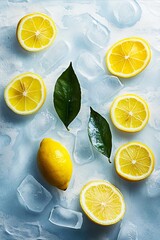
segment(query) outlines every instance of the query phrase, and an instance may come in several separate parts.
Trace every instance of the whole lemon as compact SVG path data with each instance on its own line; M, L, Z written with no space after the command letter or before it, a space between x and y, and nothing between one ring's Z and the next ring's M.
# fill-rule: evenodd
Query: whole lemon
M41 172L44 177L48 183L62 190L66 190L67 188L72 175L72 172L73 168L71 159L69 153L65 147L60 143L50 138L44 138L40 144L37 160L38 160L38 165Z

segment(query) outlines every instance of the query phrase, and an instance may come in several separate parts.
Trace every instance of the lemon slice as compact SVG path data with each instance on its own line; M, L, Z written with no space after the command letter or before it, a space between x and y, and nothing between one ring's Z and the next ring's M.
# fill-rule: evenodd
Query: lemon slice
M127 78L132 77L144 70L149 63L151 59L151 52L149 44L143 39L138 37L129 37L131 38L126 38L119 41L112 46L108 51L106 55L106 64L108 68L109 71L113 74L120 77Z
M137 132L143 129L146 125L149 119L150 114L148 106L145 100L137 95L133 94L123 94L125 95L118 96L112 103L110 112L112 121L115 126L120 130L127 132Z
M18 114L25 115L31 114L34 113L40 109L44 102L46 97L46 88L44 83L42 79L39 75L32 73L28 72L28 73L21 74L15 77L7 86L4 93L4 96L6 103L11 110Z
M82 188L80 195L80 203L83 210L90 219L96 223L102 225L111 225L116 223L122 219L124 215L125 211L125 204L123 196L119 190L113 185L110 183L103 180L96 180L88 183Z
M154 170L155 162L154 154L153 153L149 147L139 142L131 142L121 146L118 150L115 157L115 167L118 174L123 178L127 180L133 181L137 181L142 180L149 176L152 172Z
M19 21L17 28L17 37L20 44L24 49L30 51L34 52L42 50L50 46L54 40L57 32L55 23L54 22L50 17L44 14L40 13L33 13L25 16Z

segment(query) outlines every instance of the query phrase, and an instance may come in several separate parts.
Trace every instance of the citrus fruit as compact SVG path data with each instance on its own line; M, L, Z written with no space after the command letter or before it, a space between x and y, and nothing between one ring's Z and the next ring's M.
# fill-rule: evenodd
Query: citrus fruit
M148 106L145 100L137 95L135 94L123 94L125 95L118 96L113 102L111 106L110 113L113 124L120 130L127 132L137 132L141 130L145 127L148 122L150 114Z
M144 144L143 144L139 142L131 142L121 146L118 150L115 157L115 164L116 172L123 178L127 180L133 181L137 181L142 180L149 176L152 172L154 170L155 160L154 155L150 148Z
M128 38L125 38L119 41L109 48L109 49L106 55L106 64L108 68L109 71L113 74L120 77L127 78L132 77L144 70L149 63L151 59L151 52L149 44L143 39L138 37L132 37Z
M82 188L80 195L80 203L83 210L90 219L94 222L101 225L111 225L116 223L122 219L124 215L125 211L125 204L124 199L122 194L115 186L108 182L103 180L96 180L88 183Z
M72 175L72 162L69 153L65 147L60 143L50 138L44 138L40 144L38 155L37 160L38 158L38 164L40 171L48 183L62 190L66 190L67 188Z
M17 26L17 37L20 44L24 49L30 51L34 52L42 50L50 46L54 40L57 32L55 23L54 22L51 17L41 13L33 13L25 16L20 20Z
M5 89L4 96L6 103L11 110L18 114L24 115L28 115L34 113L40 109L44 102L46 98L46 88L43 79L38 75L34 73L28 72L27 73L21 74L17 76L9 83Z

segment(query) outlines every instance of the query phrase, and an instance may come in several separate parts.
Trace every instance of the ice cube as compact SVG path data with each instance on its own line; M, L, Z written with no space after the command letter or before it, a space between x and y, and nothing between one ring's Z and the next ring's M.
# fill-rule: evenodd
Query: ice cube
M15 128L14 128L7 126L8 125L4 123L0 123L0 154L3 154L1 153L7 152L12 149L12 148L16 141L19 134L19 131Z
M76 140L75 145L74 154L75 162L81 165L84 164L88 163L92 161L94 161L94 156L91 144L89 140L89 139L88 135L87 130L81 130L77 132Z
M49 219L50 222L56 225L64 227L76 229L80 229L82 225L83 221L82 213L80 212L79 212L64 208L60 206L57 206L52 209Z
M156 89L150 88L149 90L145 91L145 97L148 103L151 113L151 115L149 120L149 124L155 131L156 129L156 134L158 134L158 132L160 129L160 111L159 107L160 97L160 89L157 87Z
M89 41L97 46L101 47L102 48L106 47L109 39L109 36L110 32L107 27L103 25L98 21L91 16L90 15L91 21L92 22L88 25L87 32L86 34Z
M22 181L22 182L18 188L17 191L18 198L21 204L27 209L31 211L36 212L38 213L43 211L47 205L48 205L52 198L52 196L49 191L44 188L33 176L29 175Z
M36 239L40 237L40 235L41 229L39 223L20 223L18 220L16 223L15 221L12 225L10 224L6 224L6 232L13 236L17 239Z
M133 0L125 0L121 1L117 0L111 1L113 0L109 0L102 4L103 10L102 8L103 14L104 16L104 13L107 19L107 20L114 24L118 27L120 28L124 28L132 26L138 21L140 20L142 11L137 1Z
M154 171L151 176L147 179L146 183L148 196L152 198L152 197L156 197L160 196L160 169L155 171Z
M30 137L31 135L33 139L38 139L40 138L52 128L53 129L55 128L57 120L55 116L51 114L48 110L46 110L37 114L34 118L29 124L29 126L27 126L27 130L29 134ZM29 128L29 132L28 130Z
M127 222L123 223L122 221L120 228L120 232L119 232L117 240L138 240L138 236L137 227L136 225L130 222Z
M73 150L75 142L75 138L74 134L71 134L73 133L66 131L68 130L59 130L57 131L58 137L57 135L57 140L63 144L70 152L71 154L73 151Z
M29 2L29 0L8 0L9 3L20 3Z
M110 75L106 76L97 80L97 81L93 83L95 84L91 84L90 93L89 98L90 96L90 104L94 106L94 105L99 106L102 104L105 104L107 101L108 100L123 88L123 84L121 82L118 78L114 76L108 76Z
M77 40L82 43L83 41L83 45L87 44L87 48L92 48L97 47L101 48L106 47L109 39L109 34L110 32L107 27L88 13L83 13L85 14L75 15L74 17L69 15L70 16L64 16L63 19L64 26L72 28L73 35L74 41L75 41L79 42ZM76 34L79 39L75 38L75 31L76 33ZM79 27L80 25L80 29Z
M11 175L13 169L12 164L13 166L13 158L15 154L12 150L8 150L8 151L2 154L0 154L0 162L1 166L0 171L0 180L3 181L3 182L8 180L7 176L10 175Z
M49 137L53 139L58 142L59 142L66 147L69 152L72 153L73 151L74 146L75 138L74 134L73 134L70 132L66 130L61 130L57 128L55 129L57 130L50 131L47 135L47 137Z
M87 52L83 52L79 57L77 60L76 69L78 73L86 78L85 80L93 81L93 79L97 78L97 77L105 75L105 70L103 69L101 65L97 60L91 53Z
M42 67L45 74L49 74L52 71L56 70L61 64L63 61L63 65L67 60L68 57L69 59L69 46L65 41L61 40L46 52L41 59L40 62L41 67Z
M82 125L82 123L80 119L77 118L75 119L74 120L70 125L71 126L69 126L71 131L76 132L79 130L80 130L80 129Z

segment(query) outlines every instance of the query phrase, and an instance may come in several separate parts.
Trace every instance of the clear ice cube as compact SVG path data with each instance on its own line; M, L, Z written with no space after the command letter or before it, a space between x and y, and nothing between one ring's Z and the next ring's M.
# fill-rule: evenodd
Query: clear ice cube
M87 80L91 81L96 78L105 74L105 70L103 69L101 65L97 60L91 53L87 52L84 52L78 57L76 65L76 69L78 73L86 78L85 80L85 82L87 78Z
M72 28L73 35L74 41L78 42L77 41L77 38L74 38L75 34L75 32L78 37L79 42L81 42L82 41L85 46L86 43L87 48L92 48L96 47L102 48L106 47L109 39L109 36L110 32L107 27L103 24L97 19L96 19L88 13L83 13L85 14L75 15L74 17L69 15L70 16L64 16L63 18L63 22L64 26L68 28ZM79 27L80 25L80 29Z
M60 206L57 206L52 209L49 219L50 222L56 225L64 227L76 229L80 229L82 225L83 221L82 213L81 212L73 211L74 210L64 208Z
M19 131L17 129L10 127L9 127L5 124L4 123L0 123L0 154L5 153L3 152L7 152L12 149L12 148L16 141L19 134Z
M102 48L106 47L109 39L109 36L110 32L107 27L103 25L98 21L91 16L90 17L90 22L91 22L88 26L87 30L86 35L89 41L97 46L101 47Z
M48 205L52 198L52 196L49 191L44 188L33 176L29 175L22 181L22 182L18 188L17 191L17 195L20 202L25 208L31 211L36 212L38 213L43 211L47 205Z
M156 197L160 196L160 169L155 171L154 171L151 176L147 179L146 183L147 191L147 195L152 198L152 197Z
M87 130L81 130L77 132L76 140L75 145L74 154L75 162L81 165L86 164L92 161L94 161L94 156L91 144L89 140L89 139L88 135Z
M80 130L80 129L82 125L82 123L80 119L77 118L75 119L74 120L70 125L69 128L70 126L71 131L76 132L79 130Z
M51 114L48 110L46 110L37 114L36 115L33 120L29 123L29 126L27 126L27 131L29 134L30 137L31 135L33 139L38 139L40 138L51 129L54 129L56 125L57 120L55 116Z
M109 76L109 75L102 78L101 78L92 84L91 85L89 97L90 99L90 104L95 106L100 106L101 104L105 104L110 98L116 94L123 88L123 84L121 82L118 78L114 76Z
M153 89L155 88L150 88L150 90L145 91L144 94L149 106L151 112L149 121L149 125L155 130L156 130L156 134L158 135L158 131L160 131L160 111L159 107L160 97L160 90L159 88Z
M125 0L121 1L117 0L111 1L113 0L107 0L103 6L103 11L104 12L107 19L107 20L116 25L116 26L120 28L124 28L133 26L136 22L140 20L142 11L141 12L141 8L137 1L133 0Z
M70 152L73 152L73 150L75 142L75 138L74 134L71 134L73 133L66 131L68 130L59 130L57 131L58 137L57 135L57 140L63 144Z
M20 3L29 2L29 0L8 0L9 3Z
M117 240L138 240L138 236L137 227L136 225L128 221L128 222L123 223L122 221L120 228L120 232L119 232Z
M40 60L40 64L43 69L44 74L48 74L52 71L56 70L62 63L66 62L67 58L69 58L69 47L67 43L64 41L62 40L60 41L54 45L52 46L54 47L50 48L49 49L43 56Z
M40 235L41 229L39 224L37 223L21 223L17 221L16 224L14 221L14 225L9 224L5 224L6 226L6 232L13 236L17 239L23 238L26 239L36 239L40 237Z

